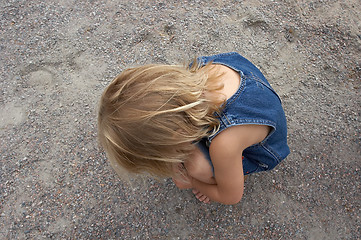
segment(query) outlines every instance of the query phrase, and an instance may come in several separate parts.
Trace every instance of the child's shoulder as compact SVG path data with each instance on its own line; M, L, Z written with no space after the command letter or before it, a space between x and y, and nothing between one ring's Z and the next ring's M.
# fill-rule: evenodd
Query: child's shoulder
M266 125L260 125L250 124L248 125L238 125L230 127L224 130L218 134L212 141L210 147L210 153L215 149L218 153L220 149L221 150L234 152L233 151L242 151L246 148L250 146L258 143L262 141L267 137L272 128Z
M228 67L221 64L214 64L214 66L210 71L215 73L221 76L220 77L219 81L223 86L223 88L219 90L221 94L225 96L227 101L234 93L236 93L239 87L241 80L239 73Z
M224 130L220 133L213 139L212 143L213 145L215 141L216 148L222 148L222 145L234 145L238 147L241 146L247 147L263 140L268 134L270 130L268 126L262 125L257 125L253 124L251 125L238 125L228 128ZM220 91L221 94L225 96L227 100L233 96L237 91L241 82L241 78L239 73L228 67L220 64L215 64L215 68L211 71L216 71L221 74L220 80L224 87Z

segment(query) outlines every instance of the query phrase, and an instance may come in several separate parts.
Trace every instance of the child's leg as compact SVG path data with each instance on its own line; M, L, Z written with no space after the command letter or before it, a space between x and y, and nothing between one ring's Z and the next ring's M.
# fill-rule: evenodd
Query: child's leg
M214 177L213 173L213 169L205 155L199 148L196 148L189 161L188 161L184 164L188 174L194 178L200 181L210 184L216 184L216 180ZM193 192L199 201L206 203L210 203L210 199L205 195L204 195L196 189L193 188ZM245 175L244 179L245 181L246 177Z
M202 152L199 148L196 148L190 159L184 164L187 171L190 176L196 179L205 183L212 184L216 184L216 181L214 177L213 178L213 173L212 168L208 161Z
M216 180L213 176L213 171L211 166L209 162L206 158L203 152L198 148L196 148L196 149L189 160L185 164L185 168L187 169L187 173L192 177L198 180L208 184L216 184ZM211 202L208 196L204 195L196 189L194 187L192 191L195 194L196 198L202 202L207 203Z
M184 163L184 165L181 164L177 165L176 172L180 173L180 176L182 176L181 172L186 171L184 174L191 176L191 177L208 184L216 184L215 178L213 176L213 171L211 166L209 162L206 158L203 152L198 148L196 148L189 160ZM178 188L183 189L192 188L190 182L185 179L181 180L182 179L172 179ZM209 203L210 199L205 195L204 195L196 189L193 188L193 192L197 199L205 203Z
M173 181L178 188L181 189L187 189L192 188L192 185L189 178L188 173L183 163L173 164L173 170L175 174L174 173Z

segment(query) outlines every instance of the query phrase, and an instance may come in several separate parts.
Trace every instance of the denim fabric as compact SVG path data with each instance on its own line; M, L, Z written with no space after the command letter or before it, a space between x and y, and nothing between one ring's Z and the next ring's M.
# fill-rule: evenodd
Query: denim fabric
M249 124L265 125L270 126L272 130L266 138L261 142L246 148L243 152L243 170L245 175L252 173L273 169L277 165L284 159L285 159L290 152L287 142L287 125L285 115L282 107L280 98L272 88L264 76L256 66L236 52L232 52L209 56L204 56L197 59L197 63L203 66L210 62L213 64L222 64L234 70L240 74L241 80L240 85L236 93L226 101L223 111L219 116L220 122L220 129L216 134L201 141L198 146L203 152L213 167L209 154L209 147L211 142L219 133L228 128L233 126Z

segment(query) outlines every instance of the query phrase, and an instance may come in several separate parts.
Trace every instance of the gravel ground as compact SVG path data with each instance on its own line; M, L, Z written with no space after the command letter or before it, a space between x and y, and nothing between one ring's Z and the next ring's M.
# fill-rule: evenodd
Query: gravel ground
M360 122L361 50L361 4L359 0L319 0L285 1L260 0L232 1L215 0L207 1L114 1L0 0L0 156L0 239L248 239L360 239L361 194L360 187L361 126ZM126 67L149 63L186 63L195 56L219 53L236 50L259 66L282 99L289 124L290 156L273 171L250 176L246 182L244 199L238 204L231 207L214 203L207 205L199 203L189 191L178 190L170 180L158 181L150 180L129 186L120 181L110 167L96 140L96 109L100 94L112 78Z

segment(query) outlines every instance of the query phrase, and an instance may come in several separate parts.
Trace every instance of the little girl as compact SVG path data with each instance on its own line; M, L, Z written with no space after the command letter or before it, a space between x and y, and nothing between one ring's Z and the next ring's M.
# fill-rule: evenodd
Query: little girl
M101 98L98 120L99 139L106 152L111 164L122 177L126 173L145 174L160 177L171 177L179 189L192 188L193 192L200 201L207 203L211 200L226 204L236 204L242 199L244 185L244 175L272 169L289 154L286 120L280 99L258 68L238 53L233 52L198 58L188 67L172 65L148 65L125 70L111 82L104 92Z

